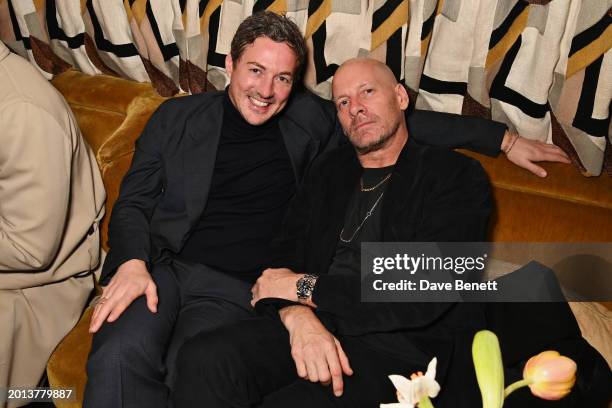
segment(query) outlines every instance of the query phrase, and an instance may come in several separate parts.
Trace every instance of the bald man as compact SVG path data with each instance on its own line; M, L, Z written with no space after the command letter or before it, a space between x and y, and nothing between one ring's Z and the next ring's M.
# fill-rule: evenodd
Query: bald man
M438 357L438 378L443 390L435 401L436 407L480 407L480 397L469 352L473 334L484 328L497 328L498 321L510 321L516 310L496 310L496 319L489 318L489 306L479 304L365 303L360 302L360 242L429 242L484 241L491 204L490 190L485 173L478 162L455 152L419 145L410 137L404 113L408 106L408 94L385 65L370 59L355 59L346 62L336 72L333 82L333 97L339 120L351 144L333 150L315 162L293 202L286 217L273 268L265 270L252 289L252 303L262 316L193 337L180 349L173 398L174 407L293 407L376 407L382 402L396 402L397 396L387 375L425 371L431 358ZM525 323L536 344L554 344L554 338L568 338L568 333L550 333L540 339L536 328ZM520 329L515 337L503 337L506 346L518 345L517 356L528 358L531 350L521 349ZM527 406L524 399L514 399L507 406ZM571 334L580 343L580 335L574 320Z

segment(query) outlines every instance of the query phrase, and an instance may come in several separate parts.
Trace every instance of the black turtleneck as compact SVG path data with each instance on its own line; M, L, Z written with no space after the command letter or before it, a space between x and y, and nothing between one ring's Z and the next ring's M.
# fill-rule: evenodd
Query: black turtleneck
M243 280L254 281L264 268L269 265L270 257L269 241L278 233L289 202L295 192L295 176L278 124L278 117L274 117L263 125L257 126L250 125L235 108L226 91L224 98L224 112L221 135L207 204L198 224L188 239L179 256L184 259L204 264L233 275Z

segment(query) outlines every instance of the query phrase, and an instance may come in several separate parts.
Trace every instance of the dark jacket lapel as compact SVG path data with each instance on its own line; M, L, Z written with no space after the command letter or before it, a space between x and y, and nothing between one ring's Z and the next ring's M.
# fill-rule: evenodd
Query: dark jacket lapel
M304 129L300 127L297 123L289 118L282 118L279 122L279 127L295 174L296 184L299 185L302 180L308 164L312 161L318 150L318 142L312 139Z
M422 163L421 162L420 148L410 137L401 152L394 168L392 177L386 190L382 208L382 220L383 242L394 242L399 240L406 239L405 226L395 224L398 213L404 209L409 208L409 201L417 196L417 181L415 177L418 173Z
M316 257L319 264L316 269L326 274L337 247L339 236L344 224L348 204L356 188L359 178L362 173L362 168L356 156L356 154L352 146L347 145L343 149L343 157L337 161L347 165L333 169L335 174L324 175L330 178L330 183L325 183L326 191L322 192L324 195L323 202L329 203L329 207L322 209L319 215L321 221L313 220L314 225L320 228L317 235L322 241L320 247L323 252L322 256Z
M219 143L223 118L223 93L212 98L210 103L198 109L186 125L186 139L184 145L184 160L183 164L184 171L185 201L187 212L191 226L199 218L206 204L211 185L217 151Z
M299 102L306 96L299 93L294 93L283 113L280 113L279 126L287 151L289 155L296 179L296 184L300 185L308 166L312 161L316 155L319 149L319 141L314 139L311 135L318 131L315 121L303 120L311 112L304 112L305 105Z

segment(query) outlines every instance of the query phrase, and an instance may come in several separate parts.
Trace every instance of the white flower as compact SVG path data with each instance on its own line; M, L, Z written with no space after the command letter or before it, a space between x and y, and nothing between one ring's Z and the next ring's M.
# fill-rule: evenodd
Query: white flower
M398 403L384 404L380 404L380 408L414 408L417 403L424 397L433 398L437 396L440 390L440 386L435 380L437 360L434 356L428 365L425 375L420 372L411 375L411 380L399 375L390 375L389 377L397 391Z

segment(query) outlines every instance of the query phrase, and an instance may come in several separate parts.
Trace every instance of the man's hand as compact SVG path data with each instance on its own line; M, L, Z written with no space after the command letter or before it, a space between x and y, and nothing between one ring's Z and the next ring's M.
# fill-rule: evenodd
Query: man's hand
M291 353L297 368L297 373L301 378L308 379L312 382L319 382L326 386L331 382L334 394L338 397L343 394L343 374L350 376L353 372L348 359L339 342L323 325L316 316L310 307L298 305L284 308L279 311L280 318L290 334Z
M120 265L108 286L104 287L102 296L96 306L90 323L89 332L96 333L104 322L114 322L135 299L144 294L147 300L147 306L152 313L156 313L158 300L156 286L143 261L136 259L132 259Z
M270 268L263 271L262 275L258 278L251 290L253 296L251 303L253 307L260 299L267 298L281 298L296 302L298 301L296 283L305 274L298 274L287 268L280 268L278 269Z
M509 160L518 166L526 169L540 177L546 177L547 173L543 168L535 164L535 162L545 161L567 163L571 162L569 158L564 151L557 146L521 137L506 131L502 142L501 149Z

